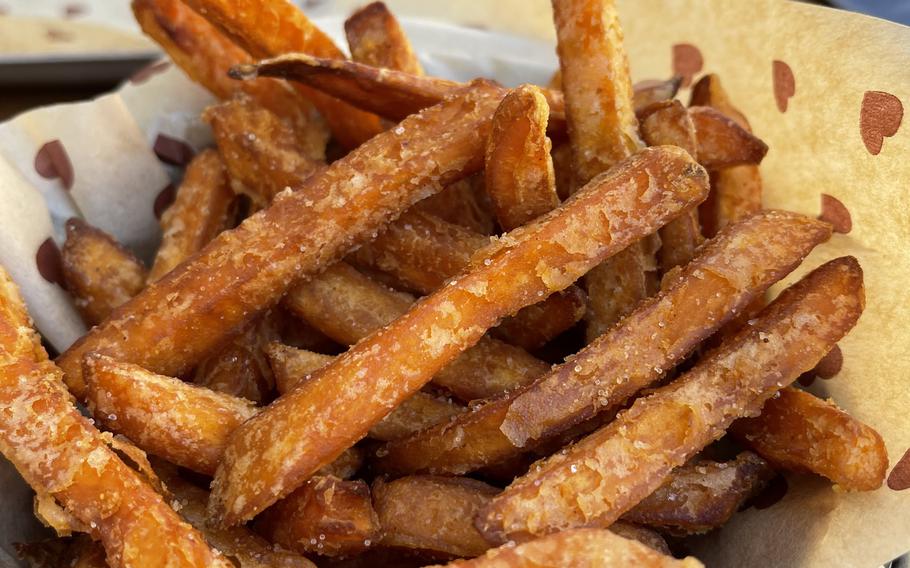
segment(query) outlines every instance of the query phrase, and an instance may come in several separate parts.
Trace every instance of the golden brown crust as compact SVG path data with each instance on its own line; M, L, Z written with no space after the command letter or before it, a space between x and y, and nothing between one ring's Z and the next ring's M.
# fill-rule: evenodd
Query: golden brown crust
M758 165L767 153L768 148L766 144L731 118L725 115L715 108L695 106L689 108L689 115L694 125L697 136L697 154L699 162L708 169L712 170L747 164Z
M352 61L376 67L383 67L420 75L424 73L408 39L396 18L383 2L373 2L354 12L345 22L344 27Z
M247 52L256 57L266 57L295 52L307 53L321 57L343 59L344 55L325 33L316 27L297 7L290 3L265 0L248 0L240 10L232 0L190 0L185 2ZM383 130L378 118L317 91L298 85L298 90L313 103L324 117L334 137L348 148L354 148Z
M471 557L483 554L490 546L474 526L473 520L477 512L500 490L477 480L456 477L410 476L387 482L378 478L372 485L373 503L383 530L382 546L393 547L452 557Z
M164 49L173 61L192 79L207 89L218 98L227 99L242 91L263 107L275 113L295 126L301 148L309 154L323 157L328 136L323 120L308 101L285 82L269 79L241 83L230 79L226 73L231 66L252 60L250 55L234 44L204 19L178 0L132 0L133 13L142 30Z
M696 460L674 470L662 485L623 516L624 520L656 528L667 533L680 536L708 531L724 525L746 500L758 493L776 474L765 460L750 452L743 452L733 460L726 462L717 462L709 460Z
M712 441L720 437L736 418L757 414L766 400L815 364L856 322L864 306L862 271L854 257L845 257L828 262L782 293L749 326L706 355L692 370L672 383L639 400L612 422L568 449L532 467L530 473L514 481L478 518L478 528L492 541L543 534L592 522L609 524L663 484L672 469L679 466Z
M453 224L467 228L475 233L487 236L492 235L497 232L496 222L484 187L482 174L478 173L468 178L455 182L440 192L423 200L415 205L413 210L429 214Z
M630 245L625 249L588 272L584 280L588 295L585 336L588 343L595 341L644 300L653 294L658 288L657 271L658 267L655 258L655 254L659 245L659 239L656 234Z
M174 202L161 216L162 241L149 274L149 283L157 280L200 250L222 231L232 227L236 217L235 196L229 186L224 164L216 151L208 149L196 156L188 165Z
M0 269L0 449L38 494L52 498L103 543L109 564L115 568L137 566L165 566L161 559L167 558L170 566L217 566L227 568L231 565L207 546L201 534L180 519L161 497L111 450L103 437L77 409L71 396L60 381L61 373L47 358L32 327L19 292L4 270Z
M457 560L446 564L444 568L534 568L548 566L570 566L574 568L601 568L605 566L635 566L645 568L699 568L703 565L692 557L679 560L659 552L639 542L625 538L605 529L575 529L543 537L518 545L510 543L489 551L481 557L468 560ZM443 568L441 565L427 568Z
M301 190L275 200L270 207L248 218L236 229L225 231L189 261L121 307L106 322L92 330L59 358L68 386L80 397L84 392L80 363L86 353L101 352L164 374L179 375L239 331L260 312L277 302L294 281L315 273L336 260L412 204L454 180L476 171L480 167L488 127L500 93L479 83L462 95L404 120L395 130L382 133L331 165L323 174L310 178ZM161 330L168 330L168 338L161 340Z
M325 556L343 556L361 553L378 541L381 535L379 520L372 506L369 488L362 480L347 481L328 476L315 476L286 498L265 511L255 522L255 528L269 540L289 549L302 553L315 553Z
M759 416L738 420L731 428L731 434L739 441L778 467L789 470L816 473L832 480L839 488L849 491L869 491L879 488L884 480L888 466L888 456L881 436L872 428L860 422L838 407L831 401L822 400L807 392L788 387L766 402Z
M555 177L550 153L552 144L546 134L549 112L546 100L538 87L525 84L511 91L505 97L494 115L490 138L487 145L485 164L485 185L492 202L501 228L508 231L527 223L557 207L559 202L555 187Z
M174 378L154 374L136 365L119 362L103 355L88 355L85 360L85 377L88 384L87 405L97 421L109 430L124 435L146 451L188 469L210 475L215 471L230 433L257 412L252 402L189 384Z
M67 238L61 251L64 280L78 310L88 325L96 325L108 317L113 310L140 292L146 284L147 269L134 255L117 242L113 237L77 218L67 220L66 227Z
M705 245L692 263L667 282L662 292L642 306L607 334L527 388L495 400L454 420L383 448L386 455L376 463L381 470L398 473L421 471L463 474L482 466L493 464L525 451L529 445L619 406L640 390L653 383L756 297L760 297L768 287L794 269L815 246L828 239L832 231L828 224L793 213L768 210L733 226Z
M245 423L233 436L216 475L210 508L214 520L230 525L248 519L290 491L356 441L403 400L424 385L435 373L482 337L486 330L501 318L568 286L593 266L705 198L706 174L685 152L670 146L646 149L619 167L597 178L570 201L534 223L508 233L477 256L472 268L447 286L414 305L408 313L363 340L300 387L280 398L261 414Z

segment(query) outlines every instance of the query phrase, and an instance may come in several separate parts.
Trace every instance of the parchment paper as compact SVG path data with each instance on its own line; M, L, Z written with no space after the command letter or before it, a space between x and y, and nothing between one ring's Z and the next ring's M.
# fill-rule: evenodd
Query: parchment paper
M910 447L910 307L910 255L906 251L910 225L910 126L901 124L903 105L910 104L910 29L868 17L779 0L734 1L630 0L619 3L634 80L664 78L676 71L696 75L713 71L771 149L762 166L766 205L818 215L822 192L838 198L851 214L853 228L813 254L796 276L826 259L845 254L857 255L865 271L868 306L859 324L841 344L845 357L842 372L830 381L816 381L809 389L828 397L882 433L894 465ZM197 149L208 143L207 133L195 118L210 98L171 68L92 102L38 109L0 126L0 208L5 214L0 227L0 261L20 284L40 330L58 350L65 348L83 329L64 292L37 269L36 256L48 237L60 241L63 221L79 214L147 257L158 239L154 208L161 191L178 171L163 163L152 150L161 133ZM784 499L768 509L739 512L728 526L698 541L693 552L709 566L877 566L910 549L910 490L850 494L834 493L829 483L811 477L794 476ZM511 86L520 82L544 83L557 65L549 4L546 0L442 2L386 0L399 16L429 72L456 79L490 75ZM0 468L0 532L7 544L22 537L31 514L20 480L7 469ZM341 21L360 1L309 2L308 13L342 45ZM38 172L36 158L43 145L59 139L72 165L72 185L66 190L57 154Z

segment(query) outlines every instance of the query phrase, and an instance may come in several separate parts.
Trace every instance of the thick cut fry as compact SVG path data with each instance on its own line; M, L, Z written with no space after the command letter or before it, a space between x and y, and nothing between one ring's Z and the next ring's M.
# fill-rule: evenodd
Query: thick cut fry
M432 293L466 268L477 251L490 243L490 239L467 229L417 211L409 211L389 227L376 239L360 248L350 257L356 264L379 270L393 277L397 284L425 294ZM573 285L565 291L527 308L507 319L493 333L512 344L530 350L537 349L579 321L585 305L585 294Z
M19 292L4 270L0 269L0 449L39 495L50 497L89 530L94 538L102 540L110 565L114 568L140 566L230 567L230 563L206 545L202 535L180 519L155 490L133 470L126 466L108 445L105 439L78 410L61 382L61 373L48 359L32 326Z
M754 165L743 165L712 172L712 191L710 197L700 208L700 217L704 234L708 237L712 236L725 225L740 219L762 208L762 183L758 167ZM714 108L735 121L744 129L751 132L750 126L744 115L733 105L721 85L719 77L710 73L693 85L690 102L690 106L705 106Z
M406 313L415 300L413 296L392 290L368 278L349 265L338 262L310 282L294 287L286 297L285 304L290 310L333 339L345 344L352 345ZM436 374L433 383L448 390L462 400L467 401L491 396L528 384L545 372L550 367L521 349L490 338L484 338Z
M262 106L294 125L300 149L314 159L324 159L328 132L321 118L310 103L285 82L267 79L241 83L230 79L226 72L233 65L251 60L250 55L234 44L204 19L179 0L133 0L132 5L134 16L144 32L163 48L175 63L192 79L221 99L227 99L240 92L245 93Z
M95 419L107 429L126 436L146 451L188 469L210 475L215 471L230 434L258 411L252 402L152 373L136 365L122 363L101 355L88 355L85 360L85 378L89 386L87 404Z
M464 407L448 399L434 396L423 392L416 392L371 429L369 435L373 439L387 441L400 439L434 425L443 422L464 411ZM305 380L319 369L332 361L334 357L293 348L278 343L274 343L266 350L276 377L279 393L284 394Z
M457 225L467 228L478 234L487 236L496 233L496 224L489 198L483 185L483 179L481 173L452 184L440 192L419 202L414 206L413 210L423 212Z
M268 206L277 194L287 187L297 188L310 176L326 166L319 160L313 159L301 153L295 130L289 123L283 122L276 114L258 106L252 99L239 98L208 108L202 117L210 124L217 145L222 155L226 157L225 164L236 189L248 196L257 207L263 208ZM265 145L269 148L267 155L260 149Z
M827 477L844 491L867 491L877 489L884 481L888 465L887 453L881 437L874 429L860 422L831 402L820 399L807 392L788 387L764 404L760 416L738 420L731 428L731 434L744 445L752 449L777 467L802 472L808 471Z
M345 22L344 27L352 59L356 62L372 66L397 70L419 75L424 73L407 37L396 18L383 2L372 2L355 12Z
M569 139L573 158L575 182L581 185L642 148L644 144L640 137L633 102L633 93L618 15L612 0L554 0L552 4L557 35L557 47L564 90ZM589 272L585 278L588 294L588 305L586 337L589 342L606 332L614 323L657 289L656 263L654 257L657 247L656 239L650 238L636 243Z
M501 228L508 231L527 223L557 207L559 202L555 187L555 177L550 153L552 145L546 134L549 111L546 100L539 88L532 85L522 85L509 93L503 100L494 115L490 139L487 146L485 165L485 187L491 199Z
M490 120L499 99L499 91L478 83L466 93L404 120L395 130L381 134L333 164L323 174L311 178L300 191L275 200L271 207L250 217L237 228L221 234L191 260L117 310L113 316L84 336L58 359L69 387L78 397L86 394L80 368L85 353L101 352L163 374L180 375L252 320L257 314L277 302L291 284L331 264L413 203L480 168ZM161 330L168 330L168 338L161 339Z
M503 236L499 242L478 254L478 264L445 287L413 306L410 311L376 334L370 335L318 374L250 420L233 435L215 478L210 511L214 520L229 525L248 519L290 491L360 438L376 423L463 351L478 341L497 320L568 286L591 267L705 198L705 172L684 152L671 146L646 150L589 184L579 196L540 220Z
M286 498L262 514L255 522L255 529L271 541L292 550L304 553L316 553L326 556L342 556L360 553L379 541L381 534L379 520L372 506L369 488L362 480L346 481L329 476L315 476Z
M344 59L344 55L326 34L319 29L293 4L283 1L261 0L247 0L241 8L230 0L187 0L186 3L222 31L242 48L255 57L269 57L294 52L306 53L322 57ZM383 130L378 118L322 93L298 85L298 89L313 103L324 117L334 137L346 147L354 148Z
M388 482L379 479L372 485L373 501L383 531L382 546L393 547L452 557L473 557L483 554L490 546L474 526L473 521L476 514L500 490L487 484L473 479L453 477L411 476Z
M674 99L682 83L682 76L674 76L666 80L649 80L641 81L633 85L633 102L637 113L655 103Z
M693 369L676 381L640 399L608 425L580 441L565 452L549 458L510 485L478 518L479 528L490 541L543 534L592 522L610 523L654 491L665 481L673 468L678 467L711 442L719 438L736 418L757 414L766 400L815 364L858 320L864 305L862 271L854 257L844 257L827 263L781 294L750 325L704 357Z
M653 527L671 534L681 536L709 531L725 524L747 499L758 493L775 475L774 470L763 459L749 452L743 452L732 461L718 462L707 460L697 460L678 468L671 473L667 481L623 516L624 520Z
M587 528L571 530L543 537L518 545L510 543L489 551L481 557L468 560L457 560L445 565L427 568L532 568L545 567L602 568L608 566L634 566L644 568L703 568L701 563L691 557L680 560L660 553L642 543L622 537L608 530Z
M711 170L746 164L759 164L769 149L765 143L735 121L714 108L698 106L689 108L689 113L697 134L699 163Z
M193 379L195 384L220 392L244 398L257 403L261 403L269 399L275 388L275 379L264 349L271 343L279 338L276 320L272 313L267 312L255 320L238 336L216 354L207 358L196 367Z
M67 288L73 296L76 307L88 325L95 325L107 318L113 310L140 292L145 286L147 271L140 261L108 234L77 218L71 218L66 223L67 236L62 252L63 273Z
M207 525L205 515L208 492L180 478L175 471L164 471L171 468L158 468L167 489L171 493L180 514L185 520L202 532L209 543L219 549L229 559L237 563L240 568L316 568L312 562L300 555L277 547L246 527L220 528Z
M572 146L575 172L578 184L584 184L597 175L641 149L644 145L639 136L627 59L623 44L622 32L612 0L553 0L553 10L569 134Z
M678 101L673 100L653 104L640 115L642 136L648 145L657 145L672 144L684 149L697 159L699 158L695 126L686 108ZM660 229L661 247L658 252L658 259L661 269L665 273L675 267L684 265L692 259L698 246L703 242L698 216L698 208L694 208Z
M421 471L460 474L513 457L531 446L595 416L620 407L638 391L651 385L754 299L797 266L814 247L828 239L832 231L828 224L793 213L766 211L732 226L702 248L699 255L662 289L661 293L628 316L621 324L527 388L491 402L452 421L385 447L386 457L377 463L380 470L398 473Z
M224 164L216 151L209 149L196 156L188 166L174 202L161 217L162 241L149 274L149 281L154 282L200 250L222 231L232 227L236 217L235 196L229 186Z

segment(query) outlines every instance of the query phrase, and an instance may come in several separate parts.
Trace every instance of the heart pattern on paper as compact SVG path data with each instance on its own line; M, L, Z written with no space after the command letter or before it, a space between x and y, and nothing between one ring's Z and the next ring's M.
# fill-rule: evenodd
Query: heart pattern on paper
M700 51L695 45L686 43L677 44L672 47L672 64L673 74L683 77L682 87L686 87L690 86L694 76L702 70L704 63L703 57Z
M871 155L878 155L882 150L884 138L894 136L897 132L903 119L903 107L900 99L889 93L878 91L865 91L863 98L860 113L860 132L864 145Z
M791 68L787 63L775 59L772 63L772 78L775 100L778 108L781 113L785 113L788 107L789 99L795 95L795 78Z
M48 142L41 146L35 157L34 163L34 167L37 173L42 177L46 179L60 179L65 189L70 191L74 182L74 169L67 153L63 145L60 140L55 139Z

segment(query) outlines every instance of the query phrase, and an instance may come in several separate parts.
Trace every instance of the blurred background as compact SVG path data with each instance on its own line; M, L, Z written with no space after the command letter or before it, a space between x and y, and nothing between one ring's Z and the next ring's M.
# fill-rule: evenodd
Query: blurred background
M141 35L133 20L128 1L92 0L0 0L0 121L27 109L53 103L86 99L107 91L157 57L159 53L155 46ZM813 3L864 13L910 25L910 0L818 0ZM332 0L298 0L309 13L331 11Z

